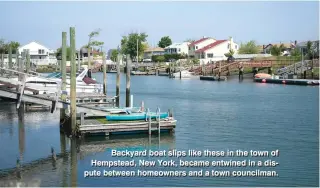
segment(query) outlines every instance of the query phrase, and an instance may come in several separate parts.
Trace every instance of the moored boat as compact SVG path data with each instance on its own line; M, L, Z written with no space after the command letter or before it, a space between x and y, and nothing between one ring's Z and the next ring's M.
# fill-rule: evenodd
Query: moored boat
M136 113L122 114L117 114L107 115L106 118L109 121L129 121L144 120L148 119L150 116L152 120L153 119L158 118L160 114L160 119L163 119L168 117L168 113L151 113L144 112L140 113Z
M264 73L259 73L255 75L255 78L272 78L272 75Z

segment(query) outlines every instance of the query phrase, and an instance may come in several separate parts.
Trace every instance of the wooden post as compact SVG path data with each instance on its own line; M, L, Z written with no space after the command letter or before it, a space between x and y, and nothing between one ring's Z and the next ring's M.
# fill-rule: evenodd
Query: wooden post
M16 59L15 57L16 60L14 68L15 70L19 71L19 56L20 54L17 48L16 51Z
M88 51L87 49L88 53L88 70L91 70L91 55L90 57L91 51L91 47L88 47Z
M67 97L66 84L66 65L67 47L67 32L62 32L62 52L61 57L62 55L61 63L60 67L61 65L60 71L62 75L61 86L61 90L62 92L61 97L62 101L64 101L65 102ZM63 121L65 118L67 112L65 111L68 111L67 106L64 106L64 108L61 108L60 111L60 121Z
M148 120L148 126L149 134L150 136L152 132L151 119L151 115L149 109L148 110L147 114Z
M70 100L71 106L70 104L71 114L71 124L72 132L73 134L76 128L76 70L75 51L75 29L74 27L70 27L70 49L71 59L70 57L71 63L70 61L71 66L70 83Z
M102 56L103 62L103 92L106 96L107 94L107 81L106 66L106 59L104 51L102 54L103 58Z
M81 66L80 57L80 53L81 52L77 53L78 61L77 60L78 64L78 70L80 73Z
M30 52L28 48L26 56L26 73L29 73L30 69Z
M0 67L1 68L4 68L4 54L1 54L1 58ZM0 76L3 76L3 70L1 69L0 72Z
M130 79L131 66L130 68L131 64L131 58L129 54L127 56L126 71L126 107L130 107L130 80L131 78Z
M61 89L62 91L66 91L66 64L67 48L67 32L62 32L62 53L61 68L62 80ZM64 101L66 100L66 96L64 93L62 96L62 100Z
M221 61L219 61L219 70L218 77L219 75L218 79L220 80L221 72Z
M116 85L116 97L117 95L116 102L116 106L118 107L120 106L119 102L120 104L120 60L122 60L122 56L120 55L118 55L117 60L117 65L116 70L117 70Z
M9 55L8 59L9 69L12 69L13 68L12 61L12 48L10 44L9 47ZM10 70L9 75L10 76L12 76L12 72Z
M314 72L313 68L314 64L314 59L312 60L311 71L311 79L314 79Z
M181 61L179 61L180 73L179 77L180 75L180 80L182 75L181 76L182 72L181 74Z

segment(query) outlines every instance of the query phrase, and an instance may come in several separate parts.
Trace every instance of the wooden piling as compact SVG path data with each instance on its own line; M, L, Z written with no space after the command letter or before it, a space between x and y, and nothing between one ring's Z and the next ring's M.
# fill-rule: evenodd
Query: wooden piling
M92 57L90 55L91 51L91 47L88 47L88 51L87 49L88 53L88 70L91 70L91 61L90 57Z
M103 62L103 92L106 96L107 94L107 80L106 65L106 59L104 51L102 54L103 58L102 56Z
M12 69L13 68L12 55L12 48L10 44L9 47L9 55L8 59L9 69ZM9 75L10 76L12 76L12 72L10 70Z
M1 54L1 58L0 67L1 68L4 68L4 54ZM3 76L3 70L1 69L0 72L0 76Z
M179 61L179 66L180 72L179 76L181 80L182 75L180 74L182 74L181 71L181 61Z
M120 55L118 55L117 60L117 69L116 67L117 71L116 84L116 106L118 107L120 106L119 102L120 104L120 61L122 58L122 56Z
M67 48L67 32L62 32L62 52L61 69L62 79L61 90L64 91L66 90L66 64ZM62 100L65 100L66 99L66 95L64 93L62 96Z
M77 55L78 59L77 63L78 62L77 66L78 64L78 71L80 72L81 67L80 56L80 52L76 54L79 54Z
M131 58L129 54L127 54L126 72L126 107L130 107L130 83L131 77L130 79L131 65Z
M15 60L16 58L16 60L14 68L16 71L19 71L19 56L20 54L18 49L16 49L16 54L15 52L16 56Z
M71 102L70 109L71 113L70 111L72 134L76 129L76 70L75 51L75 29L74 27L70 27L70 51L71 56L70 61L71 66L70 83L70 104Z
M26 73L29 73L30 69L30 53L29 48L26 53Z

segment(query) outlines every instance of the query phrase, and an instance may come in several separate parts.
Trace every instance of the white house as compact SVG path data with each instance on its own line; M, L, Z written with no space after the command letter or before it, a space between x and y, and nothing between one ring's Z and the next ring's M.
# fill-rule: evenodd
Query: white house
M190 57L195 57L195 51L200 49L216 41L215 39L208 37L204 37L200 39L189 44L189 46L188 53Z
M57 60L55 56L55 51L48 48L44 46L37 42L34 42L34 41L18 48L20 54L21 53L25 50L29 50L30 57L30 61L35 64L38 65L43 65L56 64L57 62Z
M196 58L200 59L200 63L206 63L214 61L226 60L228 58L224 55L231 49L237 54L239 48L238 44L234 43L232 36L229 40L218 40L211 38L203 38L190 44L189 47L189 54L191 53Z
M165 48L165 53L168 54L183 54L188 55L189 51L188 48L188 44L189 46L190 42L184 42L182 43L174 43L169 46Z

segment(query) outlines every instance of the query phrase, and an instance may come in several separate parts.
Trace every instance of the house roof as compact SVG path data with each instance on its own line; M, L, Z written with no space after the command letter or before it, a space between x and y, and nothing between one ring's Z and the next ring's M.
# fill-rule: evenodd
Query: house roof
M149 48L144 51L145 52L164 52L165 50L164 49L159 47L154 47L156 48Z
M210 38L208 37L204 38L202 38L189 44L189 46L193 46L206 40Z
M50 49L46 47L38 42L34 41L31 42L25 45L18 48L19 49L24 49L35 45L39 47L44 49L48 50Z
M213 48L222 43L227 41L229 40L218 40L202 48L195 51L196 53L200 52L204 52L209 49Z
M168 46L164 49L175 48L179 47L184 44L188 45L191 43L189 42L185 42L181 43L174 43L169 46Z

